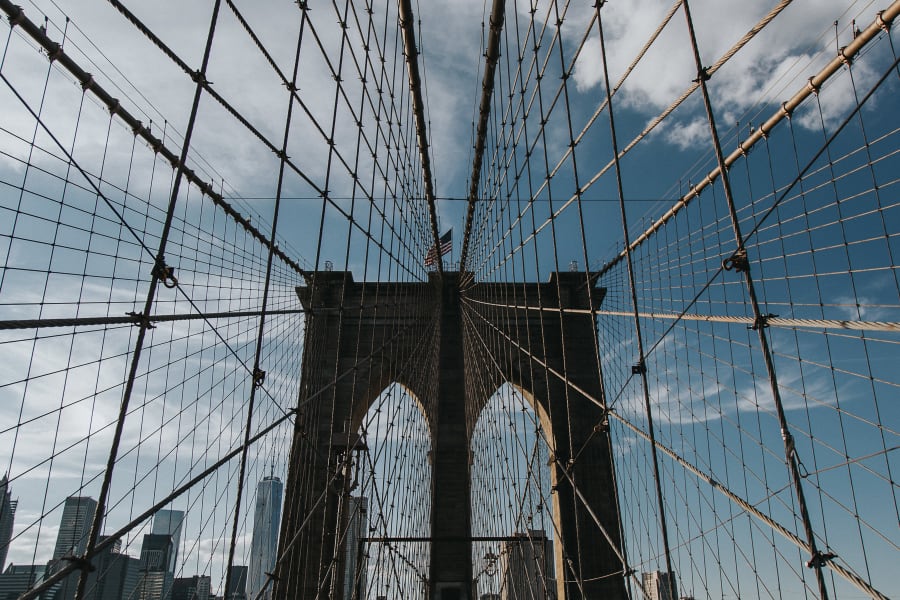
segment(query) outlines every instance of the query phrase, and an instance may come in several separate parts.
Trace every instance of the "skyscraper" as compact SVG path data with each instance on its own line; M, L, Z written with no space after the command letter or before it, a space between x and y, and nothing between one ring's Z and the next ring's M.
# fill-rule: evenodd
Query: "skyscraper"
M0 576L0 600L16 599L22 594L36 585L44 578L46 565L15 565L11 564Z
M544 530L530 530L526 533L515 533L517 539L504 542L500 555L502 580L501 587L501 600L556 600L553 551L553 541L547 538Z
M85 600L115 600L132 599L139 575L139 560L121 552L121 542L118 540L107 546L92 558L93 570L88 572L85 589ZM80 573L75 572L64 580L64 584L53 600L74 600L77 583ZM100 543L107 539L104 535L99 538Z
M97 507L97 502L91 497L77 497L73 496L66 499L54 550L52 558L54 562L66 556L81 556L85 551L92 520Z
M151 534L164 535L170 536L171 548L167 555L168 559L167 561L166 570L174 574L176 570L181 531L184 518L184 512L176 510L159 510L154 516L151 530Z
M172 600L210 600L211 581L211 577L207 575L193 575L195 576L184 578L176 578L173 585Z
M175 551L172 536L167 533L151 533L144 536L141 548L140 563L140 579L137 596L141 600L164 600L169 598L174 580L174 573L169 570L169 565L173 563L173 555Z
M266 573L272 571L275 566L283 490L283 485L280 479L274 476L268 476L258 483L256 498L253 529L250 552L250 562L247 583L247 597L253 599L266 582ZM271 598L271 584L263 597Z
M348 522L348 527L345 539L344 585L344 600L363 600L366 596L366 577L365 548L361 549L359 543L361 538L366 536L368 525L367 510L368 506L367 497L350 497L347 504Z
M665 573L661 571L651 571L642 574L642 583L645 595L650 600L675 600L678 598L677 591L677 584L673 573Z
M230 580L224 598L226 600L247 600L248 597L246 593L248 570L248 566L238 565L233 565L230 569Z
M13 530L15 512L17 505L17 501L11 499L11 493L9 490L7 475L4 475L0 481L0 572L4 568Z

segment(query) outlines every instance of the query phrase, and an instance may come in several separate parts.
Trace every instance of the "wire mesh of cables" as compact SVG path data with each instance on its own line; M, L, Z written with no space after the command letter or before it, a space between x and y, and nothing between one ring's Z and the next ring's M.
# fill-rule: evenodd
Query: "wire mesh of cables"
M766 56L752 41L790 18L786 3L776 4L727 43L710 31L711 6L677 1L639 22L608 2L589 9L566 3L506 6L484 133L484 170L474 170L470 198L466 304L472 339L502 380L528 369L565 384L568 411L587 395L598 408L591 437L609 435L622 535L620 543L582 497L582 533L618 551L604 576L625 577L633 597L886 597L896 594L889 565L898 557L896 376L898 287L897 268L896 36L888 23L898 6L855 7L819 39L810 55ZM568 369L553 363L544 345L573 314L595 315L602 393L589 393ZM493 443L521 445L516 463L498 455L494 467L511 482L541 465L530 462L535 435L548 445L553 497L588 445L563 448L541 429L509 426ZM549 274L572 270L584 287L600 289L600 300L564 307L557 295L504 292L499 282L547 281ZM512 535L529 529L515 519L535 517L532 489L519 487L503 521L485 516L479 535ZM544 534L555 539L556 578L574 578L581 589L591 583L567 567L566 549L577 542L561 539L558 518L545 521ZM512 331L526 320L541 331L542 341ZM681 92L670 84L669 71L686 74ZM784 74L802 60L806 76L797 80ZM510 343L525 367L509 369ZM748 61L777 73L758 79ZM641 39L622 33L623 22L644 34ZM738 100L764 84L759 100ZM722 29L735 30L733 21L721 15ZM648 120L647 105L662 111ZM520 399L527 412L540 409Z
M435 545L462 541L435 540L434 446L446 322L435 289L459 277L464 417L468 454L471 575L457 590L506 598L895 596L898 528L897 300L897 88L900 83L894 28L900 3L850 3L833 29L816 10L784 0L721 18L714 3L655 3L637 19L621 3L495 2L483 14L482 80L459 274L428 271L425 258L440 251L427 96L417 57L425 30L409 2L285 2L267 7L227 0L159 9L116 1L69 4L36 0L23 8L0 0L3 14L0 103L0 357L0 561L13 563L0 577L25 598L297 597L324 598L428 597ZM763 50L781 35L799 38L782 57ZM122 34L113 61L102 40Z
M426 435L405 416L394 421L398 405L392 392L371 403L392 420L354 418L357 426L378 432L343 440L302 429L312 413L326 430L340 429L355 415L323 413L329 393L381 349L357 344L351 363L324 375L316 392L304 393L298 383L305 355L320 352L319 337L306 344L310 308L303 305L301 289L314 296L324 274L353 271L358 281L376 281L369 297L377 315L380 281L413 282L428 280L422 261L431 239L397 7L337 2L313 11L304 3L284 3L261 20L249 4L229 1L186 8L174 27L165 12L113 2L63 7L52 1L20 8L4 1L0 183L3 259L0 286L3 370L2 395L3 524L15 532L1 543L16 596L83 598L213 597L270 597L278 574L322 522L292 520L310 481L284 488L291 480L292 446L326 458L329 481L348 485L341 507L346 535L360 510L371 514L371 531L353 530L356 539L409 531L408 516L425 523L430 489L411 497L391 482L428 479L424 451L397 450L397 440ZM424 556L383 545L368 552L387 580ZM124 32L133 52L111 58L96 30ZM346 565L346 556L329 550L324 571L334 574ZM351 500L351 471L368 498ZM420 374L407 356L398 372ZM404 336L406 326L397 326L384 337ZM404 296L410 307L422 298Z

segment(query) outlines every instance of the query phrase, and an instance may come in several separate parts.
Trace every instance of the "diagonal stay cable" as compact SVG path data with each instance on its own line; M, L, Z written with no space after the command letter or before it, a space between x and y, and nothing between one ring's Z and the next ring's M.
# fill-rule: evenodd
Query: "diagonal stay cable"
M20 27L46 51L50 60L59 64L75 77L85 90L95 95L110 111L128 125L134 134L140 137L157 153L161 155L176 169L179 161L179 157L151 132L150 127L145 125L122 106L120 102L99 85L91 74L83 70L72 58L67 55L58 43L54 42L47 36L45 31L25 16L24 11L9 0L0 0L0 7L8 16L12 27ZM248 219L235 210L209 182L205 181L191 169L185 167L184 176L208 196L234 220L261 243L267 244L268 240ZM303 269L280 249L276 247L275 253L298 273L302 273ZM86 179L90 180L80 168Z
M111 534L98 541L91 550L84 554L79 562L89 561L164 507L185 493L241 453L245 447L243 442L204 470L174 490L168 495ZM287 421L303 407L329 392L345 379L355 375L360 367L373 361L387 348L410 330L413 326L407 325L378 347L354 364L347 367L344 371L313 394L249 438L245 444L251 446ZM69 562L57 572L21 596L17 600L31 600L39 597L45 591L51 588L71 573L81 568L79 563Z
M108 0L121 14L133 24L181 69L196 82L215 100L270 151L277 156L284 159L286 165L344 218L348 220L355 228L411 275L416 275L407 269L397 257L378 240L361 224L332 198L328 192L319 185L289 157L285 154L238 110L214 89L209 81L201 77L142 22L118 0ZM334 146L334 142L326 135L325 137L335 155L349 173L355 183L359 183L357 174L352 170L342 155ZM1 7L10 0L0 0ZM292 94L296 95L296 91L292 89Z
M741 157L745 156L756 143L768 137L775 126L783 120L790 117L795 109L806 99L817 92L826 81L852 59L873 39L882 31L888 31L894 21L900 14L900 0L896 0L886 9L879 12L875 20L849 44L841 50L838 56L811 78L803 88L798 91L744 141L723 161L728 168ZM633 250L645 242L649 237L677 214L706 187L715 181L722 173L717 166L702 180L672 206L664 215L659 218L644 232L632 241L629 249ZM617 256L601 268L601 274L607 271L623 259L625 252L624 248ZM694 87L700 87L698 82ZM713 72L710 66L709 73Z
M654 446L683 466L694 475L707 483L753 515L767 524L802 550L807 550L807 543L722 484L703 472L657 439ZM602 401L570 381L519 344L477 311L471 311L476 315L490 328L503 337L514 347L535 363L556 377L572 390L577 392L631 429L638 435L649 442L649 435L613 409L606 406ZM857 587L873 597L886 600L886 596L874 588L851 569L836 564L834 560L824 562L826 566ZM648 349L649 354L655 346Z

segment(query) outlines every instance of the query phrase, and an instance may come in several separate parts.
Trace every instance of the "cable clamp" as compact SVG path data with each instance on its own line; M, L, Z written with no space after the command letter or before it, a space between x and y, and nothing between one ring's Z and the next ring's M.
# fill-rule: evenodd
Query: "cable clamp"
M764 329L769 327L769 319L777 317L778 315L770 313L763 315L761 314L755 319L753 324L746 327L751 330L755 330Z
M90 73L86 73L86 77L81 81L81 86L83 91L86 91L93 86L94 82L94 76Z
M837 555L833 553L824 553L820 551L817 551L810 560L805 563L808 568L814 568L818 569L826 565L828 562L837 557Z
M164 260L160 260L154 269L153 274L155 276L162 282L165 287L170 289L174 288L178 285L178 281L174 273L174 267L167 266Z
M72 556L66 556L61 559L74 565L75 565L76 569L85 572L92 572L96 570L95 566L92 564L90 560L84 557Z
M8 18L12 28L22 23L25 19L25 15L24 11L20 6L17 5L14 7L17 11L13 14Z
M728 258L723 261L722 266L726 271L730 271L734 270L738 272L745 272L749 270L749 263L746 248L739 248Z
M692 80L694 83L698 83L703 82L710 80L711 76L709 72L709 67L702 67L699 71L696 79Z
M148 329L153 329L156 327L152 323L148 317L141 312L136 312L132 311L126 313L127 316L132 317L133 323L136 326L143 326Z
M811 93L818 95L821 86L814 83L814 77L810 77L807 82L807 87Z
M63 50L61 44L56 43L53 50L48 52L48 57L50 62L54 62L63 54Z
M253 386L258 388L262 386L265 380L266 375L266 371L262 370L258 367L254 369L252 376Z
M212 83L206 78L205 74L199 70L195 70L191 75L191 78L194 82L206 87Z
M851 64L852 58L846 54L846 46L841 46L838 51L838 55L841 60L843 64L848 66Z
M890 24L884 20L883 16L884 12L883 10L877 13L875 21L876 23L883 31L888 32L890 29Z
M593 427L593 432L598 434L605 433L609 432L610 427L609 416L609 410L604 409L601 416L601 420Z
M634 365L632 365L631 370L632 375L641 375L647 372L645 361L642 359Z
M787 103L786 101L782 103L781 107L781 111L784 117L788 119L792 118L793 111L788 108Z

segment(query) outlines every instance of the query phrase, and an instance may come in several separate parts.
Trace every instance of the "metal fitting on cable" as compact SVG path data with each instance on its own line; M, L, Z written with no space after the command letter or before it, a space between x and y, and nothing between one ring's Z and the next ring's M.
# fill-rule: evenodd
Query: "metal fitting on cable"
M145 315L141 312L137 312L131 311L126 313L126 315L132 317L133 323L136 326L142 326L148 329L154 329L155 327L150 320L148 316Z
M821 86L814 83L814 77L810 77L807 82L807 87L811 93L818 95Z
M838 51L838 55L841 60L845 65L850 66L852 59L852 57L847 55L846 50L846 46L841 46Z
M191 79L195 82L201 85L205 86L210 84L206 77L204 73L199 70L195 70L191 75Z
M258 367L254 369L252 376L253 386L258 388L262 386L265 381L266 371L262 370Z
M632 365L631 371L632 375L641 375L647 373L646 364L643 358L636 363L637 364Z
M769 327L769 319L779 316L774 314L768 313L770 314L760 315L755 319L753 324L748 326L748 329L753 330L764 329Z
M24 11L21 7L17 6L15 7L17 12L9 17L9 21L12 28L20 24L25 20L25 16Z
M92 564L90 560L84 557L79 557L74 555L72 556L66 556L61 559L74 565L75 565L75 568L83 572L92 572L96 570L96 567Z
M805 563L808 568L820 568L827 565L825 564L838 556L833 553L824 553L819 551L814 554L810 560Z
M174 267L166 266L164 259L158 263L154 269L153 274L162 282L164 286L170 289L174 288L178 285L178 281L174 273Z
M783 116L788 119L792 118L793 111L788 108L787 103L788 102L783 102L781 106Z
M749 262L746 249L742 247L737 250L728 258L723 261L722 266L726 271L730 271L734 270L738 272L745 272L749 270Z

